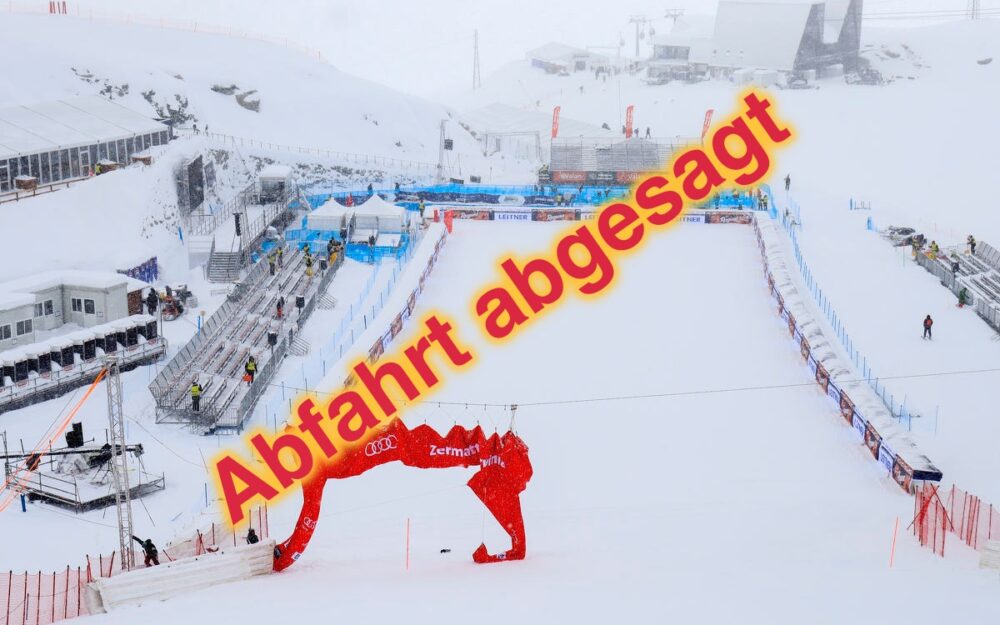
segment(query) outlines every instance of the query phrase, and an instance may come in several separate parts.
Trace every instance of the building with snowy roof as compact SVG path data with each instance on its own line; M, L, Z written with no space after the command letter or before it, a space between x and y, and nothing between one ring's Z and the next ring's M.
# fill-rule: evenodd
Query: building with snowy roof
M654 54L651 69L671 64L684 64L727 69L747 68L764 70L793 71L817 69L836 64L850 68L858 64L863 0L720 0L715 18L711 23L701 16L686 16L678 20L671 32L658 36L654 41Z
M589 71L597 67L606 67L609 62L608 56L556 42L550 42L527 52L526 57L534 67L539 67L550 73L585 71Z
M0 351L35 343L40 334L55 330L65 324L73 324L81 328L87 328L115 321L141 312L141 295L148 284L120 273L70 270L66 271L50 271L6 282L0 284Z
M100 96L85 96L35 104L0 108L0 193L14 191L19 181L30 180L37 184L50 184L89 176L99 161L128 164L132 156L154 146L164 144L170 139L170 130L166 125Z

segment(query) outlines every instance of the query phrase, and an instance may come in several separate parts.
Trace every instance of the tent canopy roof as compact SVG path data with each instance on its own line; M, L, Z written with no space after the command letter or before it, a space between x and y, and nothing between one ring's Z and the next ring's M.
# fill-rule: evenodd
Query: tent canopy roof
M44 152L76 146L114 141L137 135L162 132L166 126L119 104L99 96L85 96L70 99L3 108L0 108L0 160L25 154Z

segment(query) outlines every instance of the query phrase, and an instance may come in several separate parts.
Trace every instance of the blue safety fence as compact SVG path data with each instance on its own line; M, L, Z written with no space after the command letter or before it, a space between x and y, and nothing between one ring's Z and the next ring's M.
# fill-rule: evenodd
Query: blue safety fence
M517 186L443 184L439 185L416 187L401 187L398 192L394 189L373 189L372 193L409 210L417 210L421 199L426 203L462 203L507 206L597 206L612 200L629 197L632 188L624 186L521 185ZM735 193L729 191L718 194L695 207L706 209L716 208L730 210L765 210L763 203L753 194L742 191ZM320 192L322 183L306 188L306 197L313 210L333 199L344 206L350 201L355 205L363 203L370 195L367 189ZM759 186L768 200L766 210L775 211L770 187L766 184Z
M865 355L860 352L845 327L835 308L818 284L805 260L797 239L797 229L801 227L798 218L793 221L792 215L798 215L799 207L796 203L788 211L780 216L781 223L791 240L795 259L806 286L829 322L846 353L865 380L881 399L894 418L906 426L908 430L912 430L912 416L906 405L906 396L900 402L896 402L895 396L872 370Z

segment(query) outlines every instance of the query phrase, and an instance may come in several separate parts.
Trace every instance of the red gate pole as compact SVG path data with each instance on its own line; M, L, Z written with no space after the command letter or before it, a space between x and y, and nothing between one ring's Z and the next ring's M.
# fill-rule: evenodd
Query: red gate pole
M12 570L10 570L8 577L8 589L6 607L7 605L6 612L5 621L5 625L9 625L10 613L10 600L12 585Z
M64 598L64 613L63 617L64 619L68 618L68 603L69 587L70 571L70 567L71 566L67 565L66 572L66 578Z
M988 520L989 518L988 533L988 540L992 540L992 534L991 536L992 526L992 512L993 508L992 504L990 504L989 509L989 513Z
M53 572L52 577L52 592L51 601L50 622L55 622L55 605L56 583L56 574L57 573Z
M40 623L41 592L41 573L39 570L38 574L38 578L36 600L36 619L35 621L36 625Z
M22 603L22 625L25 625L27 621L27 611L28 607L27 603L28 597L28 574L25 570L24 577L24 597Z
M78 565L78 572L77 593L78 597L77 598L77 616L80 616L82 611L81 600L81 570Z

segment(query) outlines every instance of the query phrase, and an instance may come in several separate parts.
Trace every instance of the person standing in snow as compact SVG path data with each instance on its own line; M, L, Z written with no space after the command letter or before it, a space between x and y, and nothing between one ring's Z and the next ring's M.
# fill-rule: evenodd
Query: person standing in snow
M283 310L285 303L284 297L280 295L276 303L276 316L278 320L282 319L283 315Z
M786 174L785 180L784 178L786 192L789 191L790 187L790 174Z
M257 368L257 364L254 356L251 355L245 365L245 373L248 378L247 381L248 385L252 384L254 380Z
M155 289L151 288L146 298L146 303L149 315L154 315L158 305L159 299L156 293Z
M275 254L271 253L273 254L269 254L267 259L269 267L269 272L271 276L275 276L276 265L276 261Z
M651 136L651 128L647 126L645 134L645 138L650 140Z
M372 196L373 194L373 186L370 182L367 187L367 191L369 196Z
M932 339L932 329L933 321L930 315L928 314L923 321L923 339Z
M192 409L194 412L198 412L200 408L200 397L203 389L196 379L194 379L190 388L191 397L192 401Z
M963 287L960 291L958 295L958 307L961 308L968 304L968 294L967 289Z
M975 255L976 241L974 237L970 234L967 238L967 244L969 253L974 256Z
M253 528L250 528L247 535L246 540L247 544L251 545L259 542L259 538Z
M158 560L158 551L157 549L150 539L143 540L133 535L132 539L140 544L144 553L144 561L146 567L157 566L160 564Z

